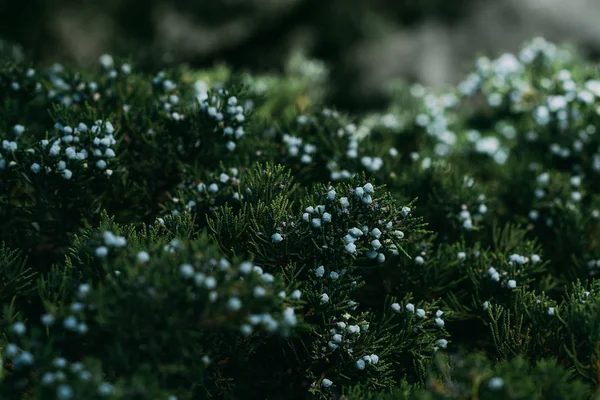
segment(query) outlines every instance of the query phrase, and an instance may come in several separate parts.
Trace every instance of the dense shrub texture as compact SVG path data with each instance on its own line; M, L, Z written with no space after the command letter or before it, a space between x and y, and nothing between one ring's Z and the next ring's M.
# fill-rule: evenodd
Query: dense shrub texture
M299 58L291 59L286 76L255 76L231 72L224 67L202 72L182 68L153 72L137 71L135 62L104 55L95 69L82 71L59 65L41 67L6 52L0 67L0 334L0 399L10 399L593 399L600 384L600 245L600 133L596 132L600 113L599 68L583 61L572 51L535 38L516 55L477 60L473 70L458 87L436 94L421 86L395 86L393 106L381 114L348 115L320 102L327 90L328 70L322 65Z

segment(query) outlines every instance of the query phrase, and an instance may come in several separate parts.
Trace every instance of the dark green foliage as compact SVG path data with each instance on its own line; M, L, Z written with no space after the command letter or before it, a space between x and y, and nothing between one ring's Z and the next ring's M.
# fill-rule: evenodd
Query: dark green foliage
M600 167L599 143L594 133L600 89L593 67L538 39L525 46L519 60L509 55L494 61L479 59L475 73L457 88L437 95L417 86L398 94L398 102L386 115L344 115L319 103L326 88L321 76L305 77L291 67L287 77L237 75L224 68L201 72L179 68L150 74L105 55L98 69L82 71L58 66L33 71L24 59L12 58L0 67L0 219L0 300L1 398L52 399L84 398L145 399L341 399L531 399L596 398L600 372L600 289L595 277L600 264L597 236L600 217L597 178Z

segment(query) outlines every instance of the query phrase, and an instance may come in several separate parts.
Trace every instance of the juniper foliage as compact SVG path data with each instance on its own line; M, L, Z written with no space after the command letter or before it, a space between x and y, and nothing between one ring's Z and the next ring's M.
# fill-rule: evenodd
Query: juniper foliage
M596 133L600 87L597 67L579 58L574 51L535 38L516 55L506 54L496 60L479 58L472 73L459 86L437 94L421 86L395 87L396 101L384 114L347 115L321 103L328 71L304 59L293 59L286 76L257 76L229 71L225 66L201 72L182 67L149 74L136 71L135 62L103 55L96 69L83 71L58 65L38 66L7 51L0 66L0 242L0 350L0 397L8 399L198 399L202 398L331 399L486 399L597 398L600 381L600 287L596 277L600 263L598 246L600 146Z

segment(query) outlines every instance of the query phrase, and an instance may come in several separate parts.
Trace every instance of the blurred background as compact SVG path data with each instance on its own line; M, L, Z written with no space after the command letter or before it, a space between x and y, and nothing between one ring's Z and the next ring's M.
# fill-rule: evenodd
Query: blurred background
M600 52L600 0L421 0L64 0L0 0L0 37L20 44L38 60L74 63L81 65L95 63L102 53L126 54L155 63L186 63L193 67L204 68L223 62L236 69L263 72L280 72L291 55L300 52L309 57L321 60L330 68L333 88L330 103L349 111L381 108L386 105L389 81L399 79L437 87L457 83L471 67L476 56L484 54L493 58L507 51L516 51L521 43L536 36L543 36L550 41L575 44L589 57L597 58Z

